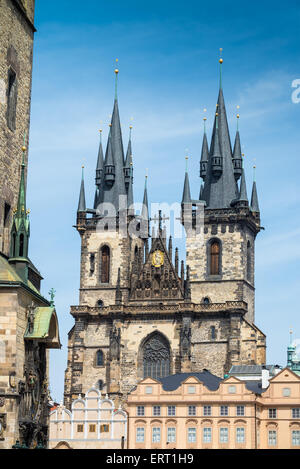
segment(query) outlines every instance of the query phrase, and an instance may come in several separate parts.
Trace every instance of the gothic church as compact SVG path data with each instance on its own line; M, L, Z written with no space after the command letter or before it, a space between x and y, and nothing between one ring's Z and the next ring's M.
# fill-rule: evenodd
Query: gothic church
M84 178L81 185L76 227L81 238L80 305L70 307L75 323L69 334L68 347L68 361L65 377L65 403L69 408L73 400L96 384L102 391L118 401L123 401L139 380L149 376L157 378L181 372L197 372L207 369L221 377L235 364L265 364L266 337L255 325L254 305L255 299L254 275L255 239L261 228L256 183L253 184L251 201L248 200L242 157L239 130L232 150L221 83L210 148L204 132L200 169L202 183L198 201L191 198L188 171L185 175L182 203L182 223L186 230L186 263L179 263L178 249L173 250L173 239L167 239L161 213L157 218L158 223L149 236L150 226L147 183L141 214L137 215L133 208L133 181L132 144L130 136L126 157L124 153L118 105L118 98L116 94L105 155L100 142L96 172L95 200L92 210L86 207ZM124 236L124 219L128 227L134 223L137 234ZM198 227L197 218L200 211L203 215L203 225Z

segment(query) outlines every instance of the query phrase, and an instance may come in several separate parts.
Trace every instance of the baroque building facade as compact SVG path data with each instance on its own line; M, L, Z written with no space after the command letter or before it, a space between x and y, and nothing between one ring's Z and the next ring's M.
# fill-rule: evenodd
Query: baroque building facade
M129 433L128 449L278 449L300 449L300 408L299 404L300 388L300 377L286 367L270 379L265 380L262 373L260 382L249 380L240 380L233 375L223 380L209 372L177 374L157 380L150 378L143 379L128 396L127 406Z
M178 249L173 250L173 238L167 239L162 212L150 220L147 181L145 187L143 207L139 215L134 211L133 196L133 168L131 135L126 155L124 154L117 93L115 99L105 156L100 142L96 172L95 201L92 209L86 208L85 183L82 177L76 227L81 238L80 305L70 307L75 323L69 334L68 361L65 377L65 405L70 408L72 401L85 392L95 383L112 398L122 402L139 380L147 377L158 378L176 373L195 372L207 369L221 377L235 364L265 364L266 336L255 326L254 301L255 297L254 274L255 240L261 228L256 183L253 184L251 202L248 199L238 130L232 150L222 88L220 84L218 101L210 148L205 131L200 166L200 174L203 181L199 199L194 200L191 196L188 172L186 170L181 208L181 220L186 232L186 262L180 262ZM153 221L152 235L148 234Z
M0 449L9 449L16 445L24 448L47 447L48 437L49 409L48 379L49 365L49 348L60 348L57 317L53 301L49 301L40 293L42 276L29 258L29 247L30 229L29 212L26 208L26 184L28 153L32 69L33 42L35 29L34 24L34 0L0 0L0 27L1 31L0 52Z

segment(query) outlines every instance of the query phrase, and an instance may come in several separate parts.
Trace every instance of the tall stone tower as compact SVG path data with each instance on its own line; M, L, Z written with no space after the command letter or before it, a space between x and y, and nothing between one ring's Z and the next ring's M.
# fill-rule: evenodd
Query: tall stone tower
M182 262L180 268L178 248L174 250L172 237L167 241L161 212L154 217L155 224L149 236L150 227L147 180L145 187L143 207L140 214L136 215L133 203L133 175L132 144L130 136L126 158L123 148L117 95L115 98L111 124L104 158L101 137L96 170L96 184L93 208L89 209L86 205L84 177L82 177L76 227L81 237L81 264L79 305L71 307L71 313L76 322L69 333L68 363L65 375L65 403L69 408L73 400L96 384L104 393L117 400L123 401L138 381L147 376L158 378L176 373L199 371L205 368L222 377L233 364L265 363L265 335L254 325L254 240L260 229L259 211L255 184L251 206L248 201L238 132L233 152L231 147L222 90L220 90L217 113L210 151L205 133L201 163L201 176L206 180L199 200L191 199L188 171L186 172L182 202L182 222L187 230L186 263ZM203 223L197 224L199 217Z
M25 135L25 145L28 146L30 115L32 71L33 45L35 28L33 23L35 0L1 0L0 5L0 27L1 31L0 52L0 182L0 251L9 256L10 232L13 219L13 209L16 208L21 171L20 170L20 160L16 158L23 144Z

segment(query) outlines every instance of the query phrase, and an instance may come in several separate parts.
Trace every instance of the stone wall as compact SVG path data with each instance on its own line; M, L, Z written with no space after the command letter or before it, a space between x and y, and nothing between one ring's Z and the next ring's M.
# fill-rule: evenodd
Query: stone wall
M33 41L34 33L32 26L26 19L26 15L15 6L16 2L11 0L1 0L0 5L0 28L1 32L0 51L0 182L0 251L9 254L9 242L12 219L12 211L16 207L20 180L20 166L22 159L22 150L24 135L26 131L26 145L28 147L29 135L31 91L32 73ZM17 97L16 112L16 125L12 131L7 124L7 97L9 70L13 70L16 74ZM32 22L34 17L34 0L27 0L28 13ZM4 225L5 203L9 205L10 209Z
M186 237L186 250L187 254L186 261L190 267L191 287L192 301L196 303L201 303L204 298L209 298L214 303L222 303L226 301L245 301L248 305L247 319L254 323L255 318L254 311L254 263L255 233L241 223L228 223L206 222L204 228L201 233L196 234L194 229L192 235ZM221 272L219 276L209 276L209 270L208 249L209 242L215 238L221 241ZM251 274L249 279L247 276L247 244L249 240L251 247Z

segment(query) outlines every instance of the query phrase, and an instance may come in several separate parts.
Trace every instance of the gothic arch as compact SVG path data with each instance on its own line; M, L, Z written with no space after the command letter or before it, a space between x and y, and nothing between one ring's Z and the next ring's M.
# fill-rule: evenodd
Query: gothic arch
M155 379L167 376L171 374L171 350L169 341L160 331L155 331L142 340L140 345L138 357L138 378L144 378L151 377Z
M218 238L212 238L208 241L207 246L207 276L221 276L222 274L222 243L220 239Z
M99 256L99 279L101 284L109 284L110 282L111 270L111 249L108 244L105 244L100 247Z

